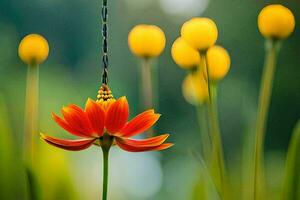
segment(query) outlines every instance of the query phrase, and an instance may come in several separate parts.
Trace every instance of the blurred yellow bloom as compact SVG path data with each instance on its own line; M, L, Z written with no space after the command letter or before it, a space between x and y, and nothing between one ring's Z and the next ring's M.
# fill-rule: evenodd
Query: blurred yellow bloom
M138 25L133 28L130 32L128 38L128 44L130 49L132 53L139 57L147 58L156 57L160 55L164 49L165 47L166 42L166 38L164 33L159 27L152 25L147 25L141 24L143 25Z
M261 33L264 37L276 39L282 39L286 38L294 31L295 25L295 19L293 13L287 8L281 5L277 4L275 5L270 5L263 8L258 17L258 26Z
M207 54L207 61L209 69L209 73L210 79L216 81L224 78L228 72L230 68L230 57L228 53L223 47L219 46L216 45L208 49Z
M186 99L186 101L193 105L203 104L207 99L208 101L208 86L206 81L204 78L203 73L195 72L197 73L192 73L186 76L186 77L183 82L182 86L182 90L184 98Z
M198 66L200 62L200 56L199 52L190 46L185 40L180 37L177 39L176 39L172 46L171 52L173 60L174 60L176 64L185 69L190 69Z
M22 40L19 45L18 53L21 60L27 64L40 64L44 62L47 58L49 53L49 46L47 41L43 36L36 34L30 34L25 37Z
M194 18L184 23L181 29L181 36L192 46L196 49L199 50L206 50L210 47L214 45L216 41L218 36L218 32L217 27L213 20L212 20L208 18Z

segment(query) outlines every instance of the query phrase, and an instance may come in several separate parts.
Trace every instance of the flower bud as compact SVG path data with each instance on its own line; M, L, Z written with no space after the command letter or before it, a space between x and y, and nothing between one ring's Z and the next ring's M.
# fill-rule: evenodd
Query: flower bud
M133 54L139 57L148 58L156 57L160 55L164 49L165 48L166 40L164 32L158 27L153 25L136 25L130 32L128 38L128 44L130 49Z
M182 89L183 95L187 102L188 102L193 105L197 105L202 104L207 100L208 100L209 95L208 90L208 86L206 81L202 73L196 72L197 73L192 73L186 76L186 77L183 82L182 87Z
M230 57L228 53L223 47L219 46L214 46L210 48L209 48L207 52L207 62L209 70L209 75L211 80L216 81L220 80L224 78L228 72L230 68Z
M277 4L275 5L269 5L263 8L258 17L258 26L259 30L263 36L267 38L278 39L282 39L286 38L294 31L295 25L295 19L293 13L287 8L281 5Z
M218 32L217 27L213 20L212 20L208 18L194 18L184 23L181 29L181 36L194 48L198 50L206 50L210 47L214 45L216 41L218 36Z
M198 66L200 62L200 56L199 52L191 47L185 40L180 37L181 38L176 39L172 46L171 52L173 60L174 60L177 65L184 69L189 69L194 68Z
M23 62L29 65L36 64L40 64L44 62L47 58L49 53L49 46L47 41L43 36L36 34L30 34L25 37L22 40L19 45L19 49L18 50L19 56Z

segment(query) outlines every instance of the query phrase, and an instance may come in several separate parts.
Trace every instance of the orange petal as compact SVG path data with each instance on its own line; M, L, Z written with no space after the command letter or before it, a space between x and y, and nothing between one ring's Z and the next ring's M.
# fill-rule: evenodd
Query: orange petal
M120 132L120 135L124 137L130 137L138 134L143 132L147 130L154 125L159 118L160 116L160 114L156 114L155 115L154 110L148 110L138 115L134 118L128 123L124 126Z
M102 136L104 131L105 113L104 109L98 104L94 101L90 99L88 99L86 103L85 111L87 116L88 117L94 133L93 133L95 137L100 136Z
M61 127L70 133L76 136L83 137L87 137L84 134L74 129L70 126L69 125L66 121L62 119L54 113L52 113L52 117L55 122Z
M175 145L172 143L165 143L151 150L154 151L152 150L158 151L167 149Z
M133 146L138 146L142 147L155 146L162 144L169 136L169 134L163 134L158 136L145 139L133 139L121 137L116 137L117 140L122 141L127 144Z
M146 151L161 150L166 149L172 146L173 144L168 143L164 144L163 143L168 137L170 135L166 134L164 135L163 135L147 139L139 140L138 140L123 138L116 137L116 144L121 148L124 150L131 152L141 152Z
M129 108L128 103L126 97L122 97L117 100L117 101L110 105L107 111L106 116L105 126L109 133L114 133L118 132L121 128L123 128L125 124L127 121L129 113Z
M92 138L75 140L70 140L60 139L49 136L42 134L41 133L41 138L47 142L48 143L56 147L61 148L67 150L73 151L77 151L85 149L91 146L96 139Z
M110 106L111 105L117 100L113 99L110 99L106 101L101 101L96 103L101 106L104 110L106 112Z
M66 107L63 107L62 112L63 115L65 120L69 125L73 129L87 136L91 136L93 132L93 130L90 123L88 118L85 112L79 107L73 104Z

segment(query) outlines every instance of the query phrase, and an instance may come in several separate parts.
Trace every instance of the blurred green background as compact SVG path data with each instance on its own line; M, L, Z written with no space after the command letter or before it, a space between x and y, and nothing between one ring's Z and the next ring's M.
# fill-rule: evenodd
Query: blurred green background
M165 31L167 42L165 50L155 63L158 70L159 106L157 111L163 114L158 123L158 129L161 134L167 132L171 134L170 140L176 144L173 148L163 152L132 154L115 148L111 155L109 196L113 199L119 200L128 199L145 199L150 200L171 199L175 200L196 199L193 192L201 171L197 160L190 152L199 151L200 139L194 107L185 102L181 93L181 84L185 74L172 60L170 50L172 43L179 35L180 28L184 21L196 16L204 16L212 18L218 24L219 38L217 43L225 47L231 55L232 63L229 75L220 83L219 110L226 160L232 173L233 184L240 185L240 190L244 190L241 166L247 149L253 138L257 98L264 57L264 40L258 31L256 22L258 13L268 3L281 3L292 10L296 19L296 29L293 35L284 42L279 58L269 116L266 141L266 160L271 188L278 192L279 183L283 174L283 162L293 127L300 116L300 36L298 23L300 18L300 2L296 0L281 1L243 0L125 0L111 1L109 3L109 48L110 66L109 71L110 85L116 97L126 95L131 107L131 117L143 111L140 101L140 90L139 61L130 53L127 43L127 34L133 26L140 23L155 24L159 26ZM13 143L13 148L7 147L3 144L1 148L14 165L21 165L17 160L21 153L26 76L26 67L19 59L17 53L18 44L25 35L31 33L38 33L46 37L50 45L50 57L40 68L40 131L63 137L67 135L51 119L51 111L59 113L61 107L70 103L75 103L83 106L87 98L96 96L101 77L101 0L74 0L70 1L48 0L0 0L0 102L1 108L0 139ZM77 153L58 150L43 144L43 157L40 165L43 182L41 187L47 188L43 199L99 199L101 191L101 179L102 156L100 150L94 147L89 150ZM12 183L17 190L10 199L23 199L24 187L14 172L8 175L11 168L6 162L5 174ZM274 192L274 200L279 194ZM10 189L5 185L3 191Z

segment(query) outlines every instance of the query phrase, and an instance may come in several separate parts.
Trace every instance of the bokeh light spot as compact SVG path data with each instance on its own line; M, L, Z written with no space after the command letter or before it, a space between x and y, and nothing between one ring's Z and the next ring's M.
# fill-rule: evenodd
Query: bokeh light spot
M185 17L190 17L194 16L201 15L207 7L209 2L209 0L161 0L159 1L162 8L167 14L173 15L177 15Z

